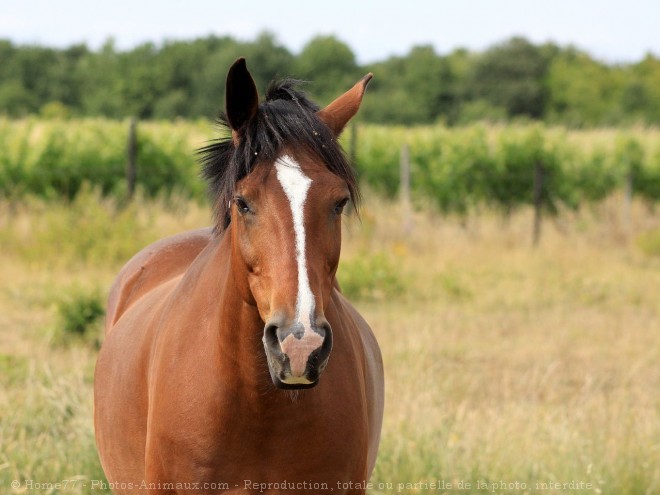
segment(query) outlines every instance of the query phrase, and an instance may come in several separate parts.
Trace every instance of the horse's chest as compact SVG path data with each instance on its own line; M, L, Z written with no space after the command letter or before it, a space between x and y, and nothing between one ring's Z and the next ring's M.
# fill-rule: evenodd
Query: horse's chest
M269 463L288 464L300 463L302 458L311 465L330 460L335 452L343 452L339 457L345 460L347 451L362 451L362 444L366 441L368 434L366 426L366 411L356 405L350 409L337 404L324 407L304 401L289 403L289 407L275 408L269 411L243 411L243 413L226 417L218 439L218 446L232 447L236 452L243 452L245 457L254 458L252 454L259 453L257 457L264 460L269 459Z
M305 400L292 401L287 397L288 402L271 408L253 408L248 405L236 403L234 407L216 415L213 419L207 418L205 423L209 430L205 438L181 438L182 448L173 451L195 451L195 455L176 460L187 464L193 458L210 478L224 480L232 486L239 484L242 489L251 490L245 483L250 483L263 487L263 483L273 483L286 479L335 484L339 481L356 481L365 476L368 438L366 411L357 401L346 401L342 404L315 404ZM301 486L295 492L306 493L305 487Z

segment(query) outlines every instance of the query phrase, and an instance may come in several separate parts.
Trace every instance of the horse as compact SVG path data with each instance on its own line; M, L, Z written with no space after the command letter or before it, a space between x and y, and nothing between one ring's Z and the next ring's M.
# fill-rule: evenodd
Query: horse
M227 133L198 151L213 202L214 226L162 239L136 254L120 271L109 293L104 339L96 364L94 383L94 423L98 454L109 485L117 494L267 493L364 494L376 461L384 406L384 380L381 354L373 331L341 292L335 276L340 258L342 212L350 200L357 209L360 192L355 172L338 143L338 135L359 109L371 73L321 110L291 79L270 84L262 103L243 57L231 66L226 81L224 117L219 118Z

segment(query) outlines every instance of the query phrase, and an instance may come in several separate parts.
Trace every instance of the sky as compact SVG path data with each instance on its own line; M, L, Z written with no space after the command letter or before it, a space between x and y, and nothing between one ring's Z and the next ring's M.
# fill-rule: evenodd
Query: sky
M382 60L393 55L405 55L414 45L431 44L442 55L460 47L478 51L518 34L536 43L552 41L562 45L571 44L610 64L640 61L648 52L660 55L660 0L629 0L625 1L599 0L400 0L396 1L324 0L188 0L184 1L122 0L0 0L0 39L9 39L16 43L64 47L82 41L95 49L112 36L118 48L126 49L147 41L159 43L165 40L191 39L211 34L232 36L245 41L253 40L261 31L272 32L278 41L297 54L314 35L333 34L349 45L361 64Z

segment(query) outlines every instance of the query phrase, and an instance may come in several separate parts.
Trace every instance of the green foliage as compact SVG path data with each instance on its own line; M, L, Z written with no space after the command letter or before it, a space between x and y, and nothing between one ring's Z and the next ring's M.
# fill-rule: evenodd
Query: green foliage
M30 194L46 198L65 197L72 200L86 183L99 188L104 195L114 194L118 196L125 190L126 146L128 123L96 120L70 121L47 121L25 120L18 122L0 119L0 195L6 197L19 197ZM204 187L197 174L198 168L193 146L189 141L195 129L189 126L184 129L170 124L160 124L156 126L138 126L137 185L150 197L163 194L181 193L202 198Z
M516 37L506 42L497 45L483 53L477 60L473 69L473 75L470 83L476 96L485 99L494 106L506 108L510 116L526 115L530 117L539 118L543 116L547 95L544 83L550 57L550 53L542 47L536 46L524 39Z
M261 95L273 78L292 77L310 82L306 89L322 104L328 103L370 70L376 74L358 118L378 124L463 124L482 120L499 121L521 117L578 127L637 123L660 124L660 59L650 54L638 63L626 65L607 65L572 47L559 47L552 44L536 45L519 36L503 41L480 53L459 49L447 54L436 53L432 46L414 46L407 54L360 66L350 46L334 36L315 36L294 56L272 33L264 32L251 41L244 42L228 37L211 36L187 41L167 41L161 44L145 43L126 51L119 50L111 38L95 52L80 44L60 50L36 46L18 46L0 39L0 113L14 118L37 114L49 117L83 116L152 119L215 117L223 106L225 78L229 65L240 56L245 56Z
M621 94L623 83L621 76L621 69L609 67L590 58L587 54L572 50L568 50L557 55L550 64L547 76L547 84L550 90L548 104L546 110L546 117L553 121L562 122L572 126L580 126L598 124L614 124L623 120L623 113L620 109Z
M89 292L78 289L74 289L67 297L61 299L57 304L58 321L56 334L65 341L69 339L83 339L97 344L100 336L100 324L105 313L104 302L98 290Z
M376 126L367 128L359 127L357 131L357 153L356 166L361 180L367 183L376 191L390 197L394 197L398 191L399 179L399 159L400 147L404 143L406 132L403 128L390 128Z
M475 125L453 128L439 125L413 128L361 125L356 128L356 166L362 183L392 199L399 191L401 149L407 143L411 164L411 187L414 202L432 202L442 212L462 214L479 205L493 206L507 213L523 205L532 204L536 165L543 168L542 202L551 214L563 206L575 208L586 202L598 201L625 185L628 177L632 177L633 193L652 203L660 199L660 154L655 131L608 131L610 138L595 140L581 132L549 127L536 123L502 127ZM64 199L72 203L77 215L102 232L104 222L112 222L112 208L101 204L106 197L119 204L126 199L126 144L129 123L97 120L27 120L13 121L0 119L0 196L16 200L34 196L45 200ZM175 123L139 123L137 127L137 189L144 197L204 199L205 186L200 178L195 150L213 137L213 128L208 124L179 121ZM64 228L55 229L56 222L40 231L40 235L67 235ZM352 146L352 132L346 132L342 140L346 149ZM45 211L44 222L50 217Z
M487 175L494 169L494 162L487 143L484 129L480 127L451 130L439 128L431 132L421 133L411 143L411 160L415 164L414 171L413 189L420 195L432 199L442 212L465 212L473 205L483 200L487 192L485 188Z
M660 148L656 150L654 156L650 157L647 151L641 143L632 137L628 137L620 143L618 151L617 158L623 169L627 174L631 174L632 187L634 192L650 202L657 201L660 196Z
M484 121L492 123L503 122L507 121L507 112L506 108L500 106L496 106L483 99L478 99L464 103L461 107L459 119L457 123L462 124L468 124L471 122L480 121Z
M541 166L543 186L541 196L542 202L551 212L555 212L560 203L575 206L572 196L572 187L565 181L571 181L570 177L564 177L564 166L570 162L570 157L561 155L570 155L571 149L562 149L547 141L545 130L540 125L527 128L503 131L499 140L497 152L496 174L491 174L488 197L499 207L508 212L521 205L533 203L537 166Z
M350 47L333 36L319 36L314 38L305 46L300 54L296 59L294 67L296 77L314 83L309 86L310 92L323 104L329 103L344 90L349 89L356 81L358 77L357 66L354 55Z
M454 77L449 62L436 54L432 46L415 46L406 57L393 57L384 62L375 64L368 69L377 75L369 87L370 98L365 99L361 113L366 120L377 122L386 122L400 124L431 123L443 115L449 120L455 118L457 99L454 93Z
M649 54L640 62L632 66L626 83L622 92L622 110L632 121L639 121L656 122L660 121L660 60Z
M408 143L410 150L412 195L419 200L429 199L445 212L465 212L475 205L488 204L508 213L524 204L532 204L536 164L543 167L542 202L549 212L554 213L562 206L575 208L584 203L598 201L624 186L629 169L633 171L633 192L651 202L660 200L660 148L654 153L650 139L646 141L621 133L610 142L591 144L590 140L574 133L575 140L565 130L551 129L538 124L512 126L499 129L480 125L453 129L439 126L411 129L368 126L359 129L357 165L362 180L375 190L394 198L398 191L400 154L403 144Z
M575 200L579 203L583 201L594 202L603 199L622 183L621 175L618 171L618 167L614 167L614 161L610 160L607 151L600 147L595 149L589 154L581 158L581 165L568 172L572 174L573 187L579 192L579 197Z
M339 283L342 291L348 299L373 301L380 300L388 300L402 294L405 289L405 283L395 261L383 253L365 253L361 256L341 263L338 274Z

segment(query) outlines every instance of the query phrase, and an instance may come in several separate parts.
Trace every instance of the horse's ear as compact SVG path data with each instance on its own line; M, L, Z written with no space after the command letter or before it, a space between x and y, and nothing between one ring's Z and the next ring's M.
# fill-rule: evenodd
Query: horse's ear
M374 75L370 73L365 76L348 91L336 99L323 109L318 112L318 116L333 132L337 137L348 122L357 112L360 106L365 91L368 84Z
M258 107L258 95L255 83L247 68L245 58L241 57L232 65L228 73L226 84L226 100L225 104L227 119L232 129L232 134L235 141L237 141L238 132L241 127L257 113Z

